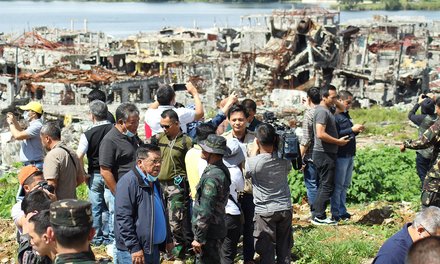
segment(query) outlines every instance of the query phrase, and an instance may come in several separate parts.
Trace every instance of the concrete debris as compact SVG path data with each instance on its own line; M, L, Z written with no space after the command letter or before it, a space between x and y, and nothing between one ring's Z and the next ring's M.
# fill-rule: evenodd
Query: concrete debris
M63 30L40 27L20 35L0 36L0 108L12 105L13 101L22 98L32 98L46 105L82 105L87 103L86 95L92 89L103 89L108 95L111 102L122 102L151 103L159 83L184 83L194 76L204 80L198 88L207 109L235 90L241 98L254 98L258 105L258 112L273 111L286 122L300 122L303 109L302 103L308 89L315 86L324 87L332 83L339 89L349 89L364 106L371 102L386 105L412 101L418 94L440 89L440 21L429 22L421 18L411 18L376 16L371 20L351 21L341 25L339 12L320 8L308 8L297 10L274 10L271 14L242 16L240 28L191 29L179 28L166 28L154 33L140 33L119 41L101 32L88 32L86 21L82 30ZM178 92L178 100L184 103L190 102L185 93ZM78 115L73 120L84 118Z

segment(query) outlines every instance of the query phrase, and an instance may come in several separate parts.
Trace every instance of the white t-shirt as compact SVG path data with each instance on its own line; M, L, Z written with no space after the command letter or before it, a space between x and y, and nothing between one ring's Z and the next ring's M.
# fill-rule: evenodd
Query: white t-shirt
M145 123L148 124L152 131L152 136L164 131L163 130L160 125L160 121L162 112L169 109L173 109L177 114L179 118L180 126L183 133L187 133L187 125L195 120L195 110L193 110L181 107L182 108L176 108L173 106L160 106L156 109L147 109L145 116Z
M237 192L239 192L243 191L244 187L244 180L243 176L242 171L238 166L234 166L232 167L228 167L228 169L230 173L231 179L230 190L230 194L236 203L237 202L238 202ZM235 215L240 215L240 211L236 204L228 198L228 201L226 206L225 209L226 214Z
M89 145L89 143L86 137L85 133L82 133L78 144L77 152L85 155L87 153ZM86 131L87 131L94 127L102 125L110 124L111 123L107 120L103 120L103 121L96 122L96 123L89 127Z
M21 210L21 206L22 200L18 200L16 204L14 204L11 210L11 216L20 234L22 234L22 228L19 228L17 224L17 222L20 218L24 216L24 212Z

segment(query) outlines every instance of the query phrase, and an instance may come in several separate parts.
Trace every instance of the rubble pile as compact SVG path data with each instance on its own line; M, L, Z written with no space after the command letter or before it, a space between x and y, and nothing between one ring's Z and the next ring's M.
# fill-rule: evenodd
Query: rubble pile
M428 92L429 88L428 46L429 40L428 22L421 18L412 19L404 18L389 18L385 16L376 16L370 21L351 21L349 25L342 25L343 44L344 48L339 64L335 73L339 83L354 93L358 97L371 99L380 104L389 104L404 101L409 102L413 96Z
M90 70L85 70L67 69L63 67L54 67L40 72L34 73L21 73L19 76L20 80L25 83L30 85L35 82L44 82L57 83L72 84L78 86L85 86L104 85L109 84L118 80L124 80L128 77L122 73L111 71L99 66L95 66Z
M340 89L348 89L359 99L366 99L384 105L407 101L413 96L438 86L440 53L440 21L428 22L421 18L396 18L377 16L371 20L353 21L340 26L339 12L320 8L308 8L298 10L274 10L271 14L242 16L242 26L238 28L191 29L177 28L165 28L155 33L140 33L122 40L116 40L101 32L88 32L86 21L83 30L61 30L44 27L36 28L18 37L1 36L0 43L0 94L7 104L19 96L41 100L42 104L73 104L80 105L86 103L86 94L92 89L101 89L106 91L114 102L132 101L138 103L150 103L154 97L155 91L160 83L183 83L196 76L204 81L199 87L205 106L214 106L219 100L235 90L242 98L249 97L256 100L260 111L271 110L282 116L301 114L305 91L314 86L322 87L331 83ZM15 82L15 70L20 74Z

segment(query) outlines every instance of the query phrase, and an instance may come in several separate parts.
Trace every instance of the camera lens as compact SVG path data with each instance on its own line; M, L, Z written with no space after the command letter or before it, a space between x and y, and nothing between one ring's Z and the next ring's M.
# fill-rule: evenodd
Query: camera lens
M47 184L44 186L42 187L51 193L54 193L54 186Z

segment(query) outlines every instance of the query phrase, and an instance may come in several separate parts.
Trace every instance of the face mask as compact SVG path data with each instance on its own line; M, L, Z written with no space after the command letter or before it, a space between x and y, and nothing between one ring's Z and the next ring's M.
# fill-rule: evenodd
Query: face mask
M136 135L130 131L125 127L126 129L126 132L123 133L124 135L130 138L134 137ZM125 124L123 125L125 126Z
M147 174L147 177L148 181L153 182L155 182L157 179L157 177L155 177L149 174Z
M23 118L27 121L29 121L30 116L29 118L29 112L27 111L26 110L23 114Z

